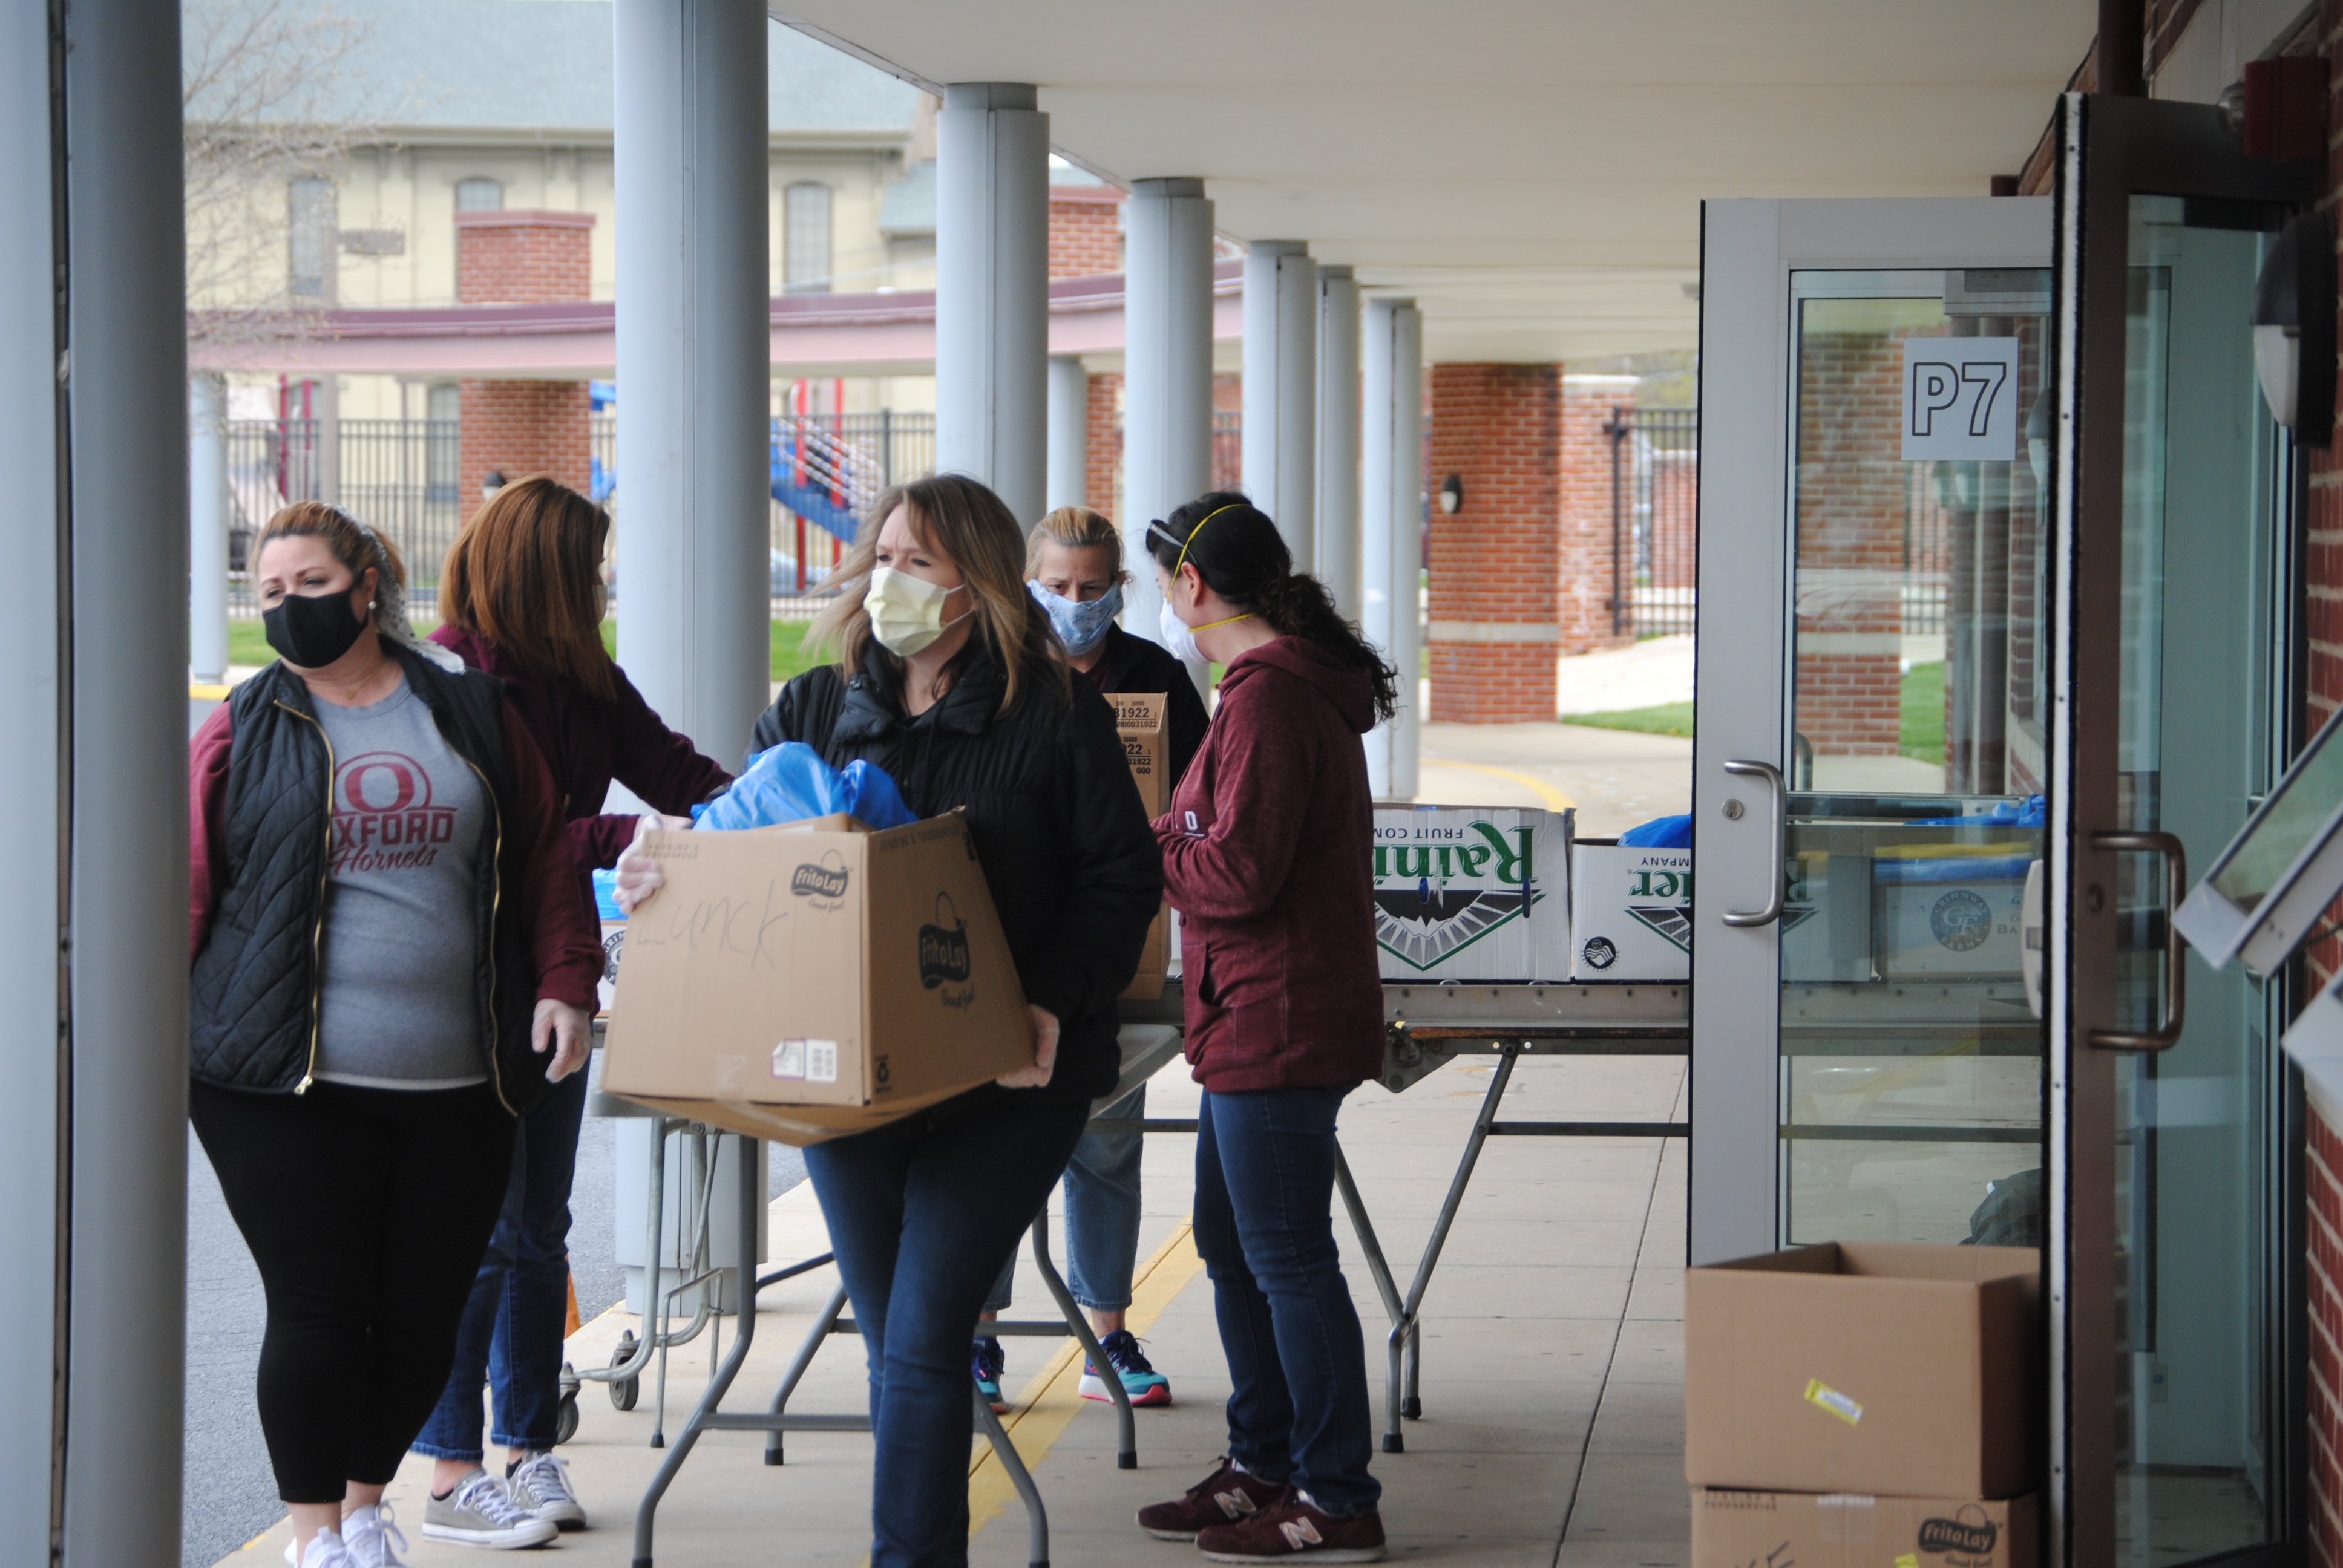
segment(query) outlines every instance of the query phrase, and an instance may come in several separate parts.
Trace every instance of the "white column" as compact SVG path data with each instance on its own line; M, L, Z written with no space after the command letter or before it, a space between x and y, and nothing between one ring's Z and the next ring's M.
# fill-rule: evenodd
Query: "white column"
M709 754L729 762L742 757L751 724L769 700L769 316L767 15L756 0L617 0L615 126L618 368L627 411L619 422L617 608L620 660L654 710Z
M224 681L228 661L227 587L229 551L226 389L224 378L216 373L200 372L189 377L189 671L192 681L213 685Z
M1315 266L1302 241L1255 241L1244 263L1242 432L1243 484L1253 502L1271 515L1289 545L1296 571L1312 571L1314 544L1316 332L1319 307Z
M12 476L5 623L7 769L0 770L20 877L2 920L9 1086L0 1118L0 1235L15 1272L0 1321L7 1325L0 1561L49 1563L48 1528L61 1529L65 1568L161 1568L180 1555L186 1193L186 384L178 6L175 0L81 0L63 12L62 104L51 92L42 6L7 7L0 60L6 145L0 170L10 221L2 224L6 469ZM62 387L69 433L62 514L55 445L41 447ZM45 198L53 172L64 179L62 250ZM50 143L48 116L61 106L64 148ZM54 332L61 281L64 338ZM37 291L39 316L16 310Z
M1151 640L1157 636L1159 596L1154 568L1143 544L1147 525L1207 491L1212 477L1213 208L1199 178L1161 178L1135 181L1127 208L1125 324L1124 508L1121 516L1131 584L1126 589L1125 628Z
M317 499L338 508L342 503L341 449L339 407L339 377L328 371L316 380L312 400L315 436L314 460Z
M1363 560L1362 630L1399 673L1400 710L1396 718L1366 737L1371 786L1377 799L1411 799L1416 791L1420 647L1418 608L1422 514L1422 387L1421 317L1412 300L1378 298L1367 302L1363 330Z
M1021 84L949 84L938 119L936 342L937 469L970 476L991 487L1019 519L1039 518L1046 490L1047 222L1049 116L1037 111L1035 87Z
M1089 377L1078 356L1052 357L1048 362L1048 428L1046 509L1088 505L1088 414ZM1036 518L1021 518L1029 528Z
M1355 621L1360 614L1360 463L1361 459L1360 306L1358 287L1351 266L1328 266L1319 268L1317 428L1314 572L1331 591L1343 618Z
M49 1563L54 1488L64 1456L51 1446L61 1406L54 1380L65 1336L55 1269L62 1150L57 1124L63 1102L58 1044L63 1016L58 933L67 906L59 895L62 763L59 629L63 618L55 412L58 345L55 328L52 109L47 7L0 8L0 470L16 476L1 525L11 566L0 578L0 667L13 673L0 687L0 722L9 736L9 766L0 769L0 810L14 826L19 893L0 902L0 990L10 1001L0 1016L0 1051L12 1065L9 1090L0 1103L0 1243L18 1276L0 1297L0 1341L12 1348L0 1361L0 1563ZM158 1544L177 1533L150 1513Z

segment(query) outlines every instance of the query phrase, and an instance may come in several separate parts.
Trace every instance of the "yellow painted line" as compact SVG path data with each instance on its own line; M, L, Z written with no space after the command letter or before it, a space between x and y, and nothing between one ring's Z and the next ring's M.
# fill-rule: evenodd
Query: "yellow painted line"
M191 700L226 700L232 689L229 686L221 684L202 684L189 683L188 694Z
M1055 1356L1019 1392L1011 1414L1003 1418L1004 1428L1029 1471L1038 1471L1054 1444L1085 1404L1079 1392L1081 1361L1080 1342L1070 1335ZM1184 1220L1139 1271L1125 1326L1135 1335L1143 1333L1202 1269L1189 1222ZM970 1540L1017 1498L1013 1482L980 1433L970 1472Z
M1423 758L1423 765L1463 769L1503 779L1530 789L1541 799L1548 809L1558 811L1573 809L1575 803L1572 797L1542 779L1517 770L1494 766L1436 758Z

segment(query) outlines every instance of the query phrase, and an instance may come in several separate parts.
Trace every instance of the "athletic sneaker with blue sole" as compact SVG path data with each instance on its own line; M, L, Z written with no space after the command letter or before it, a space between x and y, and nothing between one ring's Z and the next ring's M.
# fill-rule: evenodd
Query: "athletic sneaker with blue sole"
M1172 1400L1166 1377L1154 1370L1128 1330L1118 1330L1101 1340L1101 1349L1122 1382L1130 1403L1135 1407L1170 1406ZM1111 1402L1111 1391L1093 1365L1086 1358L1079 1392L1086 1399Z

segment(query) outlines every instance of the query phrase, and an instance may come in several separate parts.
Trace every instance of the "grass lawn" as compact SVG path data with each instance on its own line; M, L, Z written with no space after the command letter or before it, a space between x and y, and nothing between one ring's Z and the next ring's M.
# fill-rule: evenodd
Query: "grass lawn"
M1634 709L1572 715L1563 721L1573 725L1690 738L1694 734L1694 702L1685 701Z
M770 679L782 682L811 667L817 660L813 652L803 645L808 622L775 620L769 624ZM262 623L257 619L235 619L229 624L229 655L232 665L257 667L270 662L277 657L266 642ZM615 658L617 631L615 618L605 618L601 627L603 643ZM417 635L427 634L437 623L417 623Z
M1938 662L1913 666L1903 677L1900 690L1900 753L1906 756L1941 766L1945 759L1945 664ZM1694 732L1694 704L1688 701L1634 709L1570 716L1564 722L1581 726L1688 737Z
M1946 666L1942 661L1912 666L1903 677L1900 689L1900 721L1899 751L1905 756L1940 766L1946 761L1945 710Z

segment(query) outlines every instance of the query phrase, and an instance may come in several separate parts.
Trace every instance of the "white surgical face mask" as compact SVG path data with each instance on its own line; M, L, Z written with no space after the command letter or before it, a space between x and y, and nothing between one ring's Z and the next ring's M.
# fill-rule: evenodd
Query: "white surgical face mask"
M1202 663L1204 659L1195 641L1192 630L1177 618L1168 597L1159 602L1159 637L1163 646L1176 658L1185 663Z
M971 613L972 609L947 622L943 617L943 603L954 590L891 568L879 566L872 572L863 604L874 635L883 647L900 657L910 658L933 644L950 626Z

